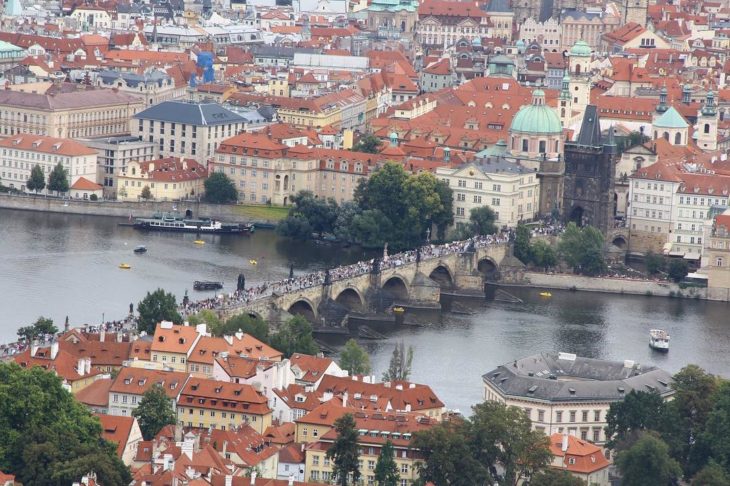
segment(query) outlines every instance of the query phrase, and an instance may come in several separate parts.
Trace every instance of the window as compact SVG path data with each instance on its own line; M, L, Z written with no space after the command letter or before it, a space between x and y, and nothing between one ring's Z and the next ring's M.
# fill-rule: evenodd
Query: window
M465 215L465 211L463 207L457 207L456 210L456 215L459 216L463 216Z
M544 410L538 410L538 421L540 422L544 422L544 414L545 414Z
M601 415L601 411L599 410L594 410L594 421L596 422L600 422Z
M402 464L400 469L401 473L406 474L409 472L409 465L405 463Z
M476 203L481 204L482 200L482 197L477 195L473 196L473 202Z
M590 413L586 410L585 410L583 411L582 412L582 420L583 422L587 422L588 420L588 413Z
M492 206L499 206L500 204L500 199L498 198L492 198Z
M528 141L527 139L523 139L522 142L522 150L523 152L527 152L529 150L528 147Z
M563 415L562 411L557 411L556 414L556 422L560 423L561 421L562 423L562 415Z
M593 431L593 442L598 442L600 439L600 429L596 428L594 428Z
M570 411L570 422L572 423L576 421L576 411Z
M318 455L313 455L312 461L312 465L314 466L318 466L319 464L319 459L320 459Z
M458 182L458 187L466 187L466 180L459 179Z

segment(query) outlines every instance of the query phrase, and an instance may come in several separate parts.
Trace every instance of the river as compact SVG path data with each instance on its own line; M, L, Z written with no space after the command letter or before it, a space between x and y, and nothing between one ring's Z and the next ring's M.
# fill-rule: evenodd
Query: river
M201 279L222 280L226 290L234 290L237 274L244 272L248 285L287 277L291 263L298 274L359 260L367 256L357 249L338 249L325 245L295 243L278 238L272 231L261 230L250 236L203 236L206 245L194 245L195 235L144 233L117 224L118 220L111 218L0 210L0 309L0 342L12 341L18 327L29 324L41 315L50 317L60 326L68 314L72 326L120 318L148 292L160 287L182 297L187 289L192 299L211 295L192 292L192 281ZM564 351L586 356L656 364L674 373L687 363L697 363L711 372L730 376L730 305L724 303L591 293L553 292L553 298L542 298L532 289L509 289L525 302L521 304L491 303L475 299L458 304L470 310L472 314L426 314L419 318L422 327L405 326L393 329L376 328L386 333L387 340L361 342L370 351L374 372L378 377L387 367L394 344L401 341L415 348L412 379L432 386L448 407L466 412L482 398L481 376L493 367L536 352ZM672 335L671 351L664 356L648 349L648 328L663 327ZM148 254L133 255L134 246L147 245ZM130 263L132 270L119 270L119 263Z

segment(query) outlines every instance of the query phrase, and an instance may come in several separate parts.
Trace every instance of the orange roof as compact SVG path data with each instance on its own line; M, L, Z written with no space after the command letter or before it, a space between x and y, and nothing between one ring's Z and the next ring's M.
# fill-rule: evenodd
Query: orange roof
M295 435L295 424L291 422L287 422L279 426L271 425L265 430L263 436L269 441L273 443L282 445L289 444L294 441Z
M0 147L57 155L71 156L72 157L90 155L97 155L97 151L83 144L70 139L49 137L40 135L30 135L24 134L9 137L0 141Z
M328 358L295 353L290 359L291 366L299 368L304 373L298 380L310 383L316 383L324 374L329 367L333 363L333 359Z
M151 370L140 368L126 367L121 369L110 389L112 393L120 393L136 395L141 395L158 383L164 389L167 396L172 399L176 398L182 389L183 385L188 379L188 373L157 370Z
M31 356L31 348L27 349L22 353L15 356L14 361L22 367L31 367L38 366L50 371L54 372L60 377L70 383L82 379L97 375L101 373L99 370L92 368L88 372L84 371L80 373L79 359L72 355L66 351L59 349L54 359L51 359L51 348L47 347L37 349L35 356Z
M347 414L354 414L358 409L351 407L343 407L342 402L336 399L333 399L323 403L305 415L296 420L294 422L315 425L333 426L335 421Z
M113 382L112 378L105 378L103 379L99 379L83 389L76 394L76 399L80 402L88 406L95 407L105 408L108 406L109 398L109 391Z
M645 32L647 30L639 24L634 22L630 22L611 32L604 34L604 38L608 41L621 44L626 43Z
M103 186L102 186L83 177L81 177L71 186L70 190L71 189L86 191L99 191L103 189Z
M227 352L231 356L237 356L259 360L265 359L277 361L281 360L283 354L249 334L241 333L232 336L216 337L202 336L198 341L188 357L189 362L212 364L215 359L222 352Z
M132 417L95 414L100 420L102 427L102 437L106 440L111 442L117 444L117 455L121 458L125 449L133 426L136 419Z
M138 339L132 343L130 348L129 359L135 359L147 361L151 360L151 349L152 343L151 341L141 340Z
M179 325L165 325L158 323L155 331L151 348L151 352L165 352L183 354L187 354L197 342L199 335L195 327Z
M237 411L249 414L265 415L271 412L268 406L267 398L250 385L224 382L208 379L191 377L185 386L178 401L178 406L192 406L200 408L228 411Z
M585 474L589 474L608 467L609 463L603 454L601 448L589 442L582 440L570 435L564 436L561 434L557 433L550 436L550 450L554 457L562 458L562 468L571 472ZM562 443L565 437L567 437L568 442L566 451L562 451Z

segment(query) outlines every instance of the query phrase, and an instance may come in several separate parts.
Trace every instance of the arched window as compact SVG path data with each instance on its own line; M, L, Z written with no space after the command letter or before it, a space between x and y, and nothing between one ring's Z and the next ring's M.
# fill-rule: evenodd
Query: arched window
M527 139L523 139L522 142L522 151L524 152L528 152L529 148L528 147L528 141Z
M540 140L539 143L539 153L546 153L546 141L542 140Z
M724 266L723 265L723 258L721 257L716 257L715 264L715 266L720 267Z
M682 143L682 139L680 131L675 134L674 143L675 145L679 145Z
M556 140L555 143L555 147L554 151L557 152L559 152L559 140Z
M668 132L664 132L663 134L663 138L667 141L669 141L669 134Z
M580 64L576 64L575 69L575 74L580 74L581 72L581 66Z
M709 134L710 132L710 126L707 122L704 126L704 132L705 134Z

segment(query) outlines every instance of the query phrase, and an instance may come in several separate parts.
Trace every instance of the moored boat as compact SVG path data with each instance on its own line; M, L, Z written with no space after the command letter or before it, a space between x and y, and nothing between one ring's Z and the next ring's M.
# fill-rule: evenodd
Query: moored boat
M200 291L209 290L218 290L223 288L223 283L215 281L195 281L193 285L194 290Z
M142 245L138 245L140 246L135 247L133 251L138 254L146 253L147 251L146 247Z
M665 330L657 329L651 329L650 332L650 339L649 344L652 349L663 352L668 352L669 348L669 343L670 337Z
M126 263L121 263L120 265L119 263L119 268L122 269L131 269L131 265L130 265Z
M132 225L135 229L146 231L160 231L205 234L246 234L251 233L255 230L253 224L226 223L210 218L184 218L174 213L170 213L160 214L158 213L149 218L139 218L135 219Z

